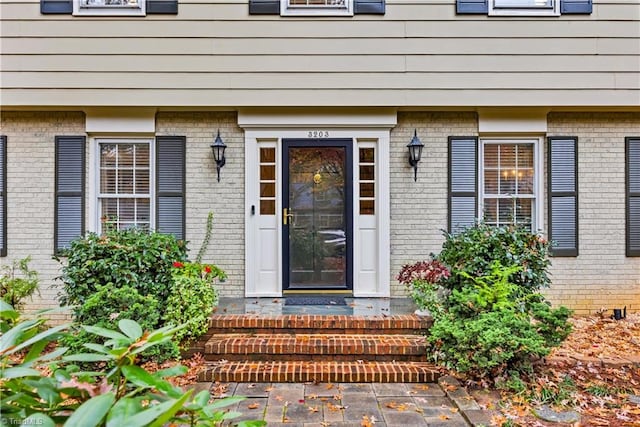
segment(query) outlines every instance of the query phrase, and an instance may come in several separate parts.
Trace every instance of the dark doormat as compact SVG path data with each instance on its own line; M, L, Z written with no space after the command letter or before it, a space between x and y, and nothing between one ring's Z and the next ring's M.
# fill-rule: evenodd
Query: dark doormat
M344 297L338 296L289 296L285 298L285 306L298 305L346 305Z

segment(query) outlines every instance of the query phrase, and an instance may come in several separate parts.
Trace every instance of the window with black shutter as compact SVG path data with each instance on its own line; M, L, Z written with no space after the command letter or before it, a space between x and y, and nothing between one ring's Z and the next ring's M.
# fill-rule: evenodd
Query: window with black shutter
M186 138L182 136L158 136L156 140L156 231L173 234L177 239L185 239L185 177L186 167L185 162Z
M56 136L55 141L55 194L54 245L56 253L63 251L69 247L71 241L83 235L85 231L85 148L86 137L82 136Z
M140 15L142 16L150 14L178 14L178 0L68 0L40 0L40 9L42 14L67 14L96 16L125 15Z
M249 0L249 14L265 14L289 16L350 16L356 14L385 14L385 0L339 0L335 1L329 0Z
M7 136L0 136L0 256L7 256L7 169Z
M456 233L474 224L478 218L477 211L477 165L478 159L477 150L478 140L474 137L449 137L448 168L449 173L448 188L448 228L450 233Z
M551 250L552 256L559 256L574 257L578 255L578 141L576 137L549 137L548 142L548 235L552 244Z
M626 255L630 257L640 256L640 137L630 137L626 139L626 224Z
M592 0L456 0L456 14L481 14L493 16L520 16L524 15L535 16L556 16L562 14L592 14Z

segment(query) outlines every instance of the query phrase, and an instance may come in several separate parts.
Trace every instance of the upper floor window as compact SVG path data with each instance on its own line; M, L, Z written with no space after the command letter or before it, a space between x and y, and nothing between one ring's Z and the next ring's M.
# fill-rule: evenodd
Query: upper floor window
M515 15L556 16L560 14L560 0L489 0L489 15Z
M73 15L125 15L144 16L146 13L146 0L73 0Z
M353 15L353 0L281 0L281 15L321 15L336 15L349 16Z

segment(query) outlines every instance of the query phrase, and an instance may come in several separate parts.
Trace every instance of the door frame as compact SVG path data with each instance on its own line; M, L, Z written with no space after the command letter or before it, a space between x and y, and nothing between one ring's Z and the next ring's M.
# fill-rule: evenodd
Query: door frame
M344 185L345 191L344 202L346 253L345 287L329 285L295 289L290 287L290 268L289 225L284 226L284 220L281 227L282 257L282 280L281 285L283 293L299 291L324 291L335 290L353 292L353 249L354 245L353 230L353 165L353 138L347 138L305 139L295 138L285 138L281 140L282 153L281 208L279 212L283 216L284 209L289 207L289 148L313 148L318 147L322 148L339 147L345 149L345 162Z
M276 149L276 158L281 159L281 139L334 138L349 138L353 140L354 162L357 157L358 147L364 144L376 147L378 160L376 190L379 197L376 201L376 215L374 227L367 230L368 236L376 241L376 247L372 249L362 234L363 220L356 213L353 218L354 248L353 297L392 297L392 284L396 283L391 271L391 249L390 244L391 222L390 178L391 130L397 123L396 109L382 108L371 108L291 109L270 107L266 108L246 108L238 110L238 125L244 132L244 168L245 206L243 211L245 240L243 265L244 275L228 289L234 289L234 295L241 295L243 290L246 297L282 297L281 228L281 195L277 194L276 211L279 215L272 220L259 215L260 210L259 159L260 147L272 147ZM372 257L366 266L360 254L367 247ZM356 182L358 169L354 166L354 204L359 194ZM276 169L276 181L281 182L281 166ZM402 295L395 284L393 295Z

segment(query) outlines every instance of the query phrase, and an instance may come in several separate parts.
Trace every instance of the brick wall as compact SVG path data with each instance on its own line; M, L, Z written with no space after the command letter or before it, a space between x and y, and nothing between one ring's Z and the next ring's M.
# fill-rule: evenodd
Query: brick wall
M54 201L55 135L84 135L85 121L83 112L3 112L0 121L0 134L7 136L7 199L8 205L7 214L7 257L0 258L0 265L10 265L12 261L29 256L33 257L30 267L38 271L40 280L40 290L27 305L29 310L57 307L57 295L60 291L61 282L54 279L60 274L60 264L52 258L54 251L54 218L53 211ZM51 319L58 320L65 318L64 314L59 313L51 315Z
M640 136L640 113L551 113L548 117L548 136L578 136L579 176L579 256L575 258L553 258L552 270L553 287L547 292L552 302L570 306L580 313L592 312L603 307L609 309L626 306L634 311L640 310L640 258L625 257L625 136Z
M158 114L156 118L157 135L175 135L186 136L187 141L186 152L186 237L189 243L190 258L195 258L201 245L206 227L207 216L210 211L214 212L213 231L209 247L202 261L219 265L229 276L227 280L219 285L221 295L244 296L244 290L244 175L244 133L237 125L236 112L168 112ZM217 183L215 164L210 146L214 140L219 128L222 139L227 146L226 153L226 164L221 170L221 180Z
M447 192L448 178L447 165L448 137L453 135L470 136L478 134L477 115L472 112L412 112L398 114L398 125L391 131L390 170L391 214L391 296L400 296L405 294L405 289L394 279L402 265L426 259L430 253L439 251L444 240L442 231L447 229ZM414 173L408 162L408 151L406 146L413 138L414 128L425 147L422 154L422 159L418 166L418 181L414 183Z

